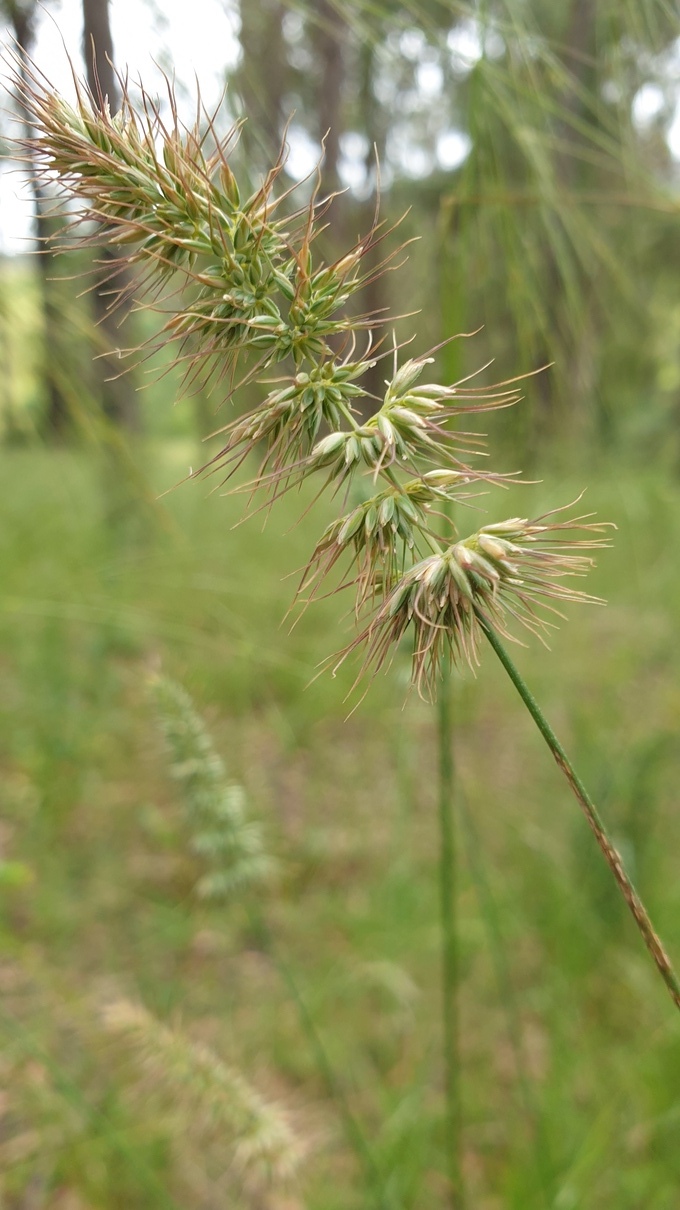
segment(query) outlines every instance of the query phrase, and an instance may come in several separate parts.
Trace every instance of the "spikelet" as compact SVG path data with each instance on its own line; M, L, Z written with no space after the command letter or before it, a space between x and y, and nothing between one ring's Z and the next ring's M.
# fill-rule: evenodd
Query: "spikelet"
M473 670L478 666L482 621L509 639L508 615L540 639L554 624L551 618L564 616L550 602L605 604L602 600L574 588L567 578L584 576L593 564L592 558L579 552L605 546L606 523L593 523L588 516L546 523L548 515L532 521L516 518L483 527L474 534L412 565L388 594L365 629L341 652L336 669L354 649L365 648L363 668L375 671L390 663L397 645L408 631L413 634L412 680L422 697L433 699L442 673L448 665L465 663ZM572 531L587 536L571 538Z

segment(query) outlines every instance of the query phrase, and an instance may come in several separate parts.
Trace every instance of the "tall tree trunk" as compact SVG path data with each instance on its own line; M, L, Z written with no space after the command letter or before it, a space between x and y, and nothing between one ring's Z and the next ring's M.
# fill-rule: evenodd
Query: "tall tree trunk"
M310 33L317 63L318 77L315 111L318 142L324 144L324 156L322 166L322 192L324 196L338 192L342 188L339 174L340 142L344 127L343 109L347 67L346 52L348 29L346 19L332 0L320 0L313 8L314 27ZM346 196L342 195L335 198L328 213L329 228L323 239L321 246L328 259L333 260L343 253L347 242L347 221L351 203Z
M385 117L380 112L373 88L375 65L375 47L367 42L360 51L360 75L361 109L365 119L365 132L369 143L364 164L367 178L379 168L380 161L384 160L386 151L386 136ZM375 321L378 325L387 303L384 277L376 276L366 286L361 295L362 310L375 317ZM367 416L376 411L384 394L384 380L386 376L382 363L378 362L365 376L363 384L377 399L361 400L362 410ZM368 233L374 220L379 183L376 178L375 191L362 209L362 236ZM385 254L382 245L368 253L363 264L363 271L375 270ZM380 337L384 331L377 325L375 334Z
M112 114L120 107L120 92L113 65L113 44L110 23L109 0L83 0L83 40L88 84L97 104L101 108L107 97Z
M596 57L596 0L573 0L563 9L564 27L558 56L570 78L559 98L559 114L555 134L556 151L554 169L557 182L566 197L586 184L587 166L579 154L584 138L575 127L579 120L593 127L595 115L588 113L588 97L596 98L597 80L595 67ZM549 330L556 335L563 334L561 355L565 365L569 362L571 369L569 379L572 389L586 388L588 358L581 356L582 344L574 329L574 315L565 314L566 303L560 269L552 250L548 253L547 292L545 306L550 317ZM536 383L542 405L543 419L549 428L556 409L559 375L541 374ZM586 293L586 283L582 279L581 286L583 292L581 318L583 323L592 312ZM554 350L548 346L545 351L545 362L552 362Z
M283 22L285 7L283 0L240 0L242 61L238 74L238 85L243 103L243 116L248 119L242 135L250 164L270 168L279 154L284 126L289 115L284 113L284 102L287 62L284 45Z
M48 216L49 203L35 172L31 171L29 183L33 198L34 227L37 244L37 262L42 316L43 336L40 370L46 401L46 427L53 436L63 437L69 422L69 409L58 384L59 351L63 346L63 318L55 290L55 257L48 242L53 227ZM17 45L20 75L26 85L26 59L33 46L36 4L21 4L14 0L4 6L10 20ZM18 94L17 99L21 119L23 138L31 141L34 132L28 111L22 96Z
M346 72L345 55L347 23L332 0L319 0L314 10L316 26L314 40L319 66L319 87L317 99L318 133L319 141L325 139L325 154L323 167L324 181L324 192L333 192L341 186L338 169L340 157L340 139L343 128L343 98Z
M133 431L140 429L139 401L129 372L120 377L121 363L118 353L121 341L119 328L129 311L129 278L119 272L113 284L105 281L116 257L115 249L103 248L96 255L100 263L97 267L103 283L92 292L93 311L101 352L95 361L96 390L104 413L113 423ZM109 16L109 0L83 0L83 41L88 83L95 105L101 110L107 102L111 112L115 113L120 105L120 91L113 64L113 46ZM112 288L121 293L115 310L111 310Z

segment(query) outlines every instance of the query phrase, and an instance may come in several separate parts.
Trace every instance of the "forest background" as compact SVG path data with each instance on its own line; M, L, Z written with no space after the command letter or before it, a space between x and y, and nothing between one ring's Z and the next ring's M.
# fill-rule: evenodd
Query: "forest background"
M85 253L33 250L54 225L50 192L32 188L11 156L26 119L9 84L3 100L0 229L0 881L1 989L0 1204L13 1210L241 1206L343 1210L370 1205L364 1172L346 1136L346 1102L367 1136L387 1205L426 1210L448 1206L439 1050L433 711L406 690L406 656L346 720L352 669L308 683L351 626L341 599L320 600L291 633L282 625L298 569L331 513L323 502L299 524L294 502L234 530L241 506L194 480L164 494L207 458L202 441L231 415L219 391L187 390L167 348L139 364L118 352L153 338L158 316L136 310L112 324ZM534 481L493 502L506 515L533 516L575 497L619 528L588 587L609 600L603 611L575 611L545 652L532 646L516 657L575 752L672 952L680 954L678 767L680 568L680 294L677 275L680 155L680 17L662 0L477 3L199 0L189 13L152 3L1 0L4 45L16 39L60 88L69 91L67 52L85 76L93 39L104 92L119 92L105 56L158 93L174 68L183 117L193 120L198 82L209 111L224 92L219 129L247 115L234 163L256 183L288 140L287 184L305 180L323 154L323 191L337 192L322 245L332 260L371 226L378 198L392 248L412 239L404 267L369 284L362 306L397 313L396 334L419 356L456 333L481 331L437 351L436 378L451 383L493 359L494 380L551 367L525 383L523 402L484 421L495 462ZM676 1210L680 1175L680 1037L584 825L493 666L454 679L459 868L464 1169L470 1207ZM277 869L263 884L211 898L197 895L207 856L193 841L186 780L171 767L156 724L189 703L149 688L159 670L189 691ZM275 1164L266 1177L242 1158L254 1140L214 1075L221 1065L259 1090L259 1108L285 1106L291 1175ZM262 929L265 909L345 1094L324 1076Z

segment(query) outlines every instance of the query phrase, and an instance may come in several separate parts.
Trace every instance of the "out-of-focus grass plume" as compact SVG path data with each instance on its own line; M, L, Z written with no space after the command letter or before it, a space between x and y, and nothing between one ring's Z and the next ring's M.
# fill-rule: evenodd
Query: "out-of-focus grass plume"
M189 696L183 688L164 676L154 676L150 682L150 690L166 745L170 772L178 787L194 852L209 869L198 880L196 890L202 898L227 898L266 879L272 873L273 861L264 848L261 824L248 817L245 789L237 782L228 780L223 761L215 750L210 737Z
M143 1007L127 1001L118 1001L107 1005L103 1011L104 1028L130 1053L139 1095L152 1099L162 1112L174 1117L178 1128L189 1132L199 1143L218 1151L222 1169L233 1163L237 1179L281 1186L293 1175L301 1160L301 1146L282 1110L254 1090L239 1072L225 1064L210 1047L192 1040L183 1031L165 1026ZM228 1148L234 1149L229 1159Z

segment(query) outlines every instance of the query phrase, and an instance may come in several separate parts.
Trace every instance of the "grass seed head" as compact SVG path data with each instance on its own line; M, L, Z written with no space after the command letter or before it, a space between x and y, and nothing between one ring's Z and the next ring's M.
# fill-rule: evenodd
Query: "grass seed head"
M357 398L368 396L360 381L377 358L371 335L388 318L346 311L352 296L389 266L390 255L377 265L374 250L390 231L376 221L368 235L330 264L320 262L313 246L329 201L318 201L319 181L306 205L281 218L292 192L279 189L285 151L250 196L240 188L229 161L239 127L218 138L214 115L201 114L192 128L182 127L169 83L170 122L143 88L135 106L122 80L123 107L117 115L97 108L85 87L78 84L76 105L65 103L30 64L15 79L37 133L25 146L40 175L59 176L65 193L81 200L79 241L86 246L107 241L120 251L114 267L143 266L148 290L159 291L168 310L158 343L176 337L189 383L230 379L232 394L237 361L248 354L240 385L255 380L265 388L259 406L222 428L223 446L201 470L231 475L251 452L261 450L258 475L243 490L266 489L274 499L320 470L333 490L371 478L371 496L326 528L308 564L300 590L314 593L342 555L351 557L343 582L357 587L357 611L367 602L381 602L373 619L347 650L366 644L365 664L380 668L408 630L413 634L413 676L419 691L432 696L444 662L476 664L481 620L507 634L508 618L541 636L552 623L539 609L556 611L554 603L595 599L571 587L570 577L584 575L592 561L577 548L600 546L601 528L580 517L572 521L509 519L454 543L432 530L433 518L452 522L435 505L460 499L462 485L501 482L508 477L471 468L467 461L485 453L483 438L457 427L461 414L509 406L520 398L514 380L480 387L476 373L450 386L420 381L432 355L397 362L375 415L359 420L352 411ZM266 369L287 361L286 376L275 381L261 377ZM368 348L362 358L354 355L358 337L368 329ZM568 532L578 527L595 536L575 541Z
M412 681L422 696L433 700L444 667L464 663L474 671L479 662L480 619L508 638L514 638L507 629L511 618L540 638L554 625L553 616L563 617L551 602L603 603L600 599L580 591L564 581L565 577L582 576L593 566L592 558L577 551L608 545L602 536L606 527L579 517L571 521L548 523L516 518L484 528L411 566L389 593L361 634L341 653L340 663L355 649L366 647L361 671L377 671L390 664L397 646L408 631L413 636ZM584 539L562 537L568 531L586 532Z

